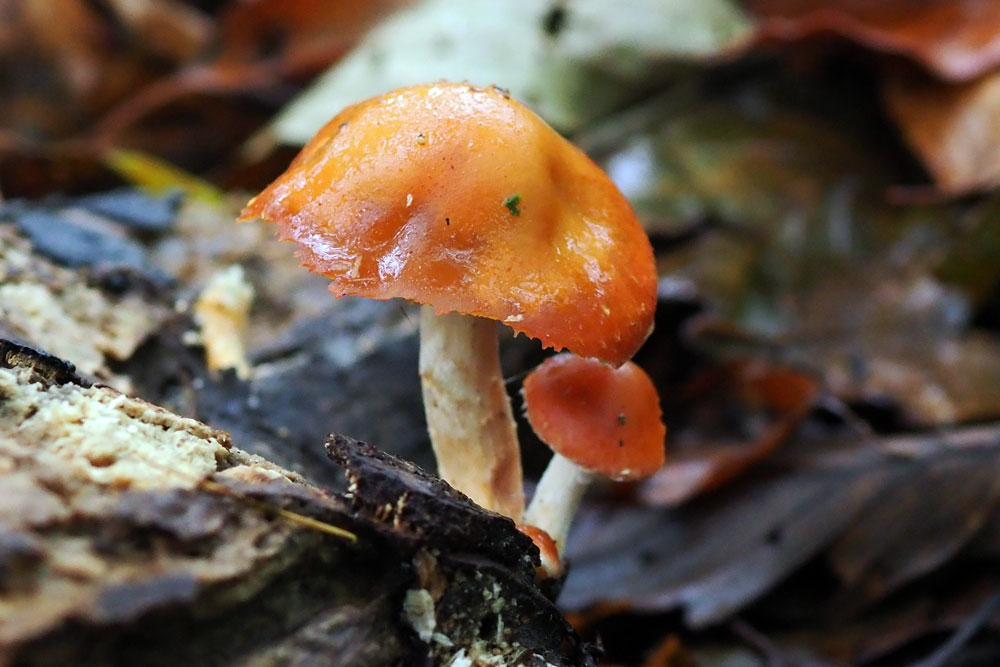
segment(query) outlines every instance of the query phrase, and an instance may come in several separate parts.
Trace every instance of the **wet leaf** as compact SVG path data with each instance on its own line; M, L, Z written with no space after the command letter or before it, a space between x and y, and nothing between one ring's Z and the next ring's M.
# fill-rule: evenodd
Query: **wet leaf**
M989 462L995 459L996 451L985 451L973 456L940 457L916 461L905 483L885 489L834 544L829 557L835 572L857 597L865 601L879 598L902 584L934 570L948 561L978 533L995 510L1000 496L1000 480Z
M471 0L458 4L444 0L429 0L397 14L372 31L350 55L317 80L309 91L288 106L274 122L273 133L280 142L303 144L340 108L404 85L447 79L505 87L561 130L572 131L668 77L671 66L712 55L744 38L750 26L741 12L727 0L708 0L696 4L647 0L620 2L612 13L598 0L560 4L518 0L498 4L487 0Z
M679 638L675 635L670 634L648 655L643 663L643 667L686 667L695 664L692 658L684 648Z
M981 518L965 529L942 531L976 503L981 507L971 515L981 517L995 506L999 489L995 482L984 480L1000 452L1000 437L995 429L982 428L920 438L888 438L864 443L844 441L799 443L760 467L757 473L715 495L673 511L590 507L582 516L567 548L573 569L560 601L572 610L603 602L625 603L632 611L684 610L687 624L697 627L720 622L766 593L809 559L833 547L832 557L839 562L861 563L861 572L878 561L894 576L880 580L880 587L865 591L867 604L952 559L984 524ZM856 551L840 545L866 544L857 528L870 532L891 513L892 528L866 548ZM924 497L892 508L883 507L891 497ZM937 493L928 493L920 483L935 477ZM956 497L938 513L942 493ZM935 530L918 528L927 522L930 507ZM970 475L984 481L962 489Z
M952 424L994 418L1000 413L1000 342L995 337L974 333L939 338L932 332L918 330L911 332L914 338L907 342L904 325L900 324L893 335L896 340L884 340L888 345L871 348L860 357L845 350L830 358L827 377L830 388L849 402L883 402L887 399L897 404L903 412L902 419L916 425Z
M883 0L876 2L861 0L838 0L821 4L800 0L747 0L747 5L760 19L758 40L792 41L813 39L818 36L831 34L844 37L877 51L901 55L914 60L945 80L969 80L1000 64L1000 5L990 0L925 0L917 4L907 0Z
M720 622L765 593L824 547L837 534L844 529L884 482L885 471L849 477L834 471L815 471L770 479L769 483L731 487L721 496L671 512L616 507L608 511L590 510L578 519L566 553L573 566L559 602L572 610L604 600L627 601L632 609L646 612L682 608L688 625L698 627Z

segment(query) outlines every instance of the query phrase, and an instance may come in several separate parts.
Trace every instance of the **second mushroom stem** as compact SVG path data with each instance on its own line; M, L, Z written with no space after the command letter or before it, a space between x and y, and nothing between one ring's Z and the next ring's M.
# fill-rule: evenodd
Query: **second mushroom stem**
M558 551L562 553L565 547L569 529L587 487L594 478L594 474L584 469L559 453L555 453L540 479L531 502L525 514L524 523L535 526L547 532L555 543Z
M521 465L515 424L500 368L496 323L492 320L454 313L436 315L432 307L422 306L420 323L420 375L429 433L436 457L440 476L482 506L520 521L524 505Z

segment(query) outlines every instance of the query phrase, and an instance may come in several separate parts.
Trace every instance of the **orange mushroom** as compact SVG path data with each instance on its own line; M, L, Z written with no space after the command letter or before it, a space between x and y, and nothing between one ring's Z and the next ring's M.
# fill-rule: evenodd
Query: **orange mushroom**
M502 89L443 82L403 88L351 106L335 116L303 149L286 172L247 205L240 218L260 217L276 224L282 237L299 243L298 256L306 267L331 278L331 292L383 299L400 297L422 304L420 370L429 431L442 477L483 506L519 519L524 507L520 460L513 419L500 372L494 319L551 347L621 363L632 355L652 328L656 278L651 245L624 197L593 162Z
M525 522L549 533L561 553L564 548L570 525L586 487L597 474L620 482L651 476L663 465L665 429L656 389L648 375L636 364L628 362L616 369L599 361L565 353L549 358L527 376L522 386L527 418L536 433L554 452L525 514Z

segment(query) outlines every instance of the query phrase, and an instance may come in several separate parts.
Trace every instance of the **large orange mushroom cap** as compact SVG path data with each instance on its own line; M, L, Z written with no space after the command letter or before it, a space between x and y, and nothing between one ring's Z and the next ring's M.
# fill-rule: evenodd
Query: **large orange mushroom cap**
M627 362L617 369L595 360L564 353L548 358L524 380L523 392L527 417L536 434L553 450L585 469L616 480L632 480L650 476L662 466L665 458L664 441L666 431L656 389L648 375L636 364Z
M627 201L598 166L527 108L499 89L444 82L403 88L349 107L330 121L303 149L286 172L247 205L241 218L260 217L278 225L282 237L298 242L303 265L332 279L331 292L383 299L400 297L433 307L438 314L453 311L499 320L548 346L621 364L633 354L650 332L655 304L656 275L651 245Z

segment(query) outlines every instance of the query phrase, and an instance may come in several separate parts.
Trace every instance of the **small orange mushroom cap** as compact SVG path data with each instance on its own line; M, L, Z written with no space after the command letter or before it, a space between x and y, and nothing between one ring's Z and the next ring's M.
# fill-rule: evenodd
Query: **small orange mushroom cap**
M564 353L549 358L527 376L522 386L528 420L538 436L555 451L585 469L616 480L632 480L650 476L662 466L665 458L664 441L666 431L656 389L648 375L636 364L627 362L617 369L595 360Z
M523 105L498 88L478 88L465 83L440 83L402 88L344 109L305 146L286 172L246 205L241 219L259 217L278 225L281 237L298 242L302 264L332 279L331 292L385 299L398 297L433 306L438 314L453 311L495 319L552 347L621 364L635 352L651 330L655 301L656 275L651 245L626 199L598 166Z

